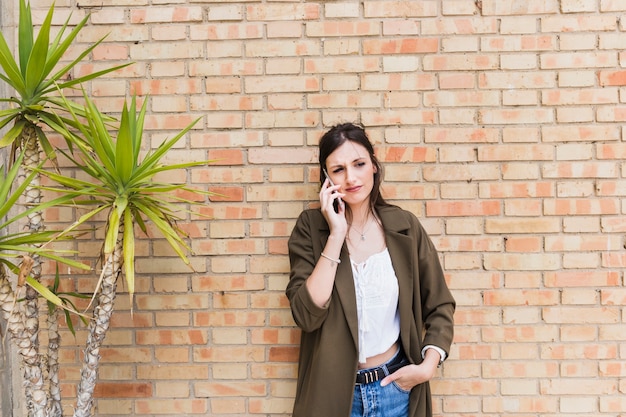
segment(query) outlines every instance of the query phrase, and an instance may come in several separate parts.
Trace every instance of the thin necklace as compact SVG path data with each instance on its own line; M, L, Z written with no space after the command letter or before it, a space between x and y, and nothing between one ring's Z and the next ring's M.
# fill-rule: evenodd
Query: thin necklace
M361 231L360 231L352 224L349 226L359 233L361 242L362 241L365 241L366 237L366 234L370 228L373 222L370 222L368 225L366 222L366 226L368 226ZM369 220L369 215L367 220L368 222Z

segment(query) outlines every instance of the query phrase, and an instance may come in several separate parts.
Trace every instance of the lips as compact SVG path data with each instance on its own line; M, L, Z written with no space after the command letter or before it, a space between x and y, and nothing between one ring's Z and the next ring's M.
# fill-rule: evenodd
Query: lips
M345 192L350 193L358 192L362 187L363 186L357 186L353 187L345 188Z

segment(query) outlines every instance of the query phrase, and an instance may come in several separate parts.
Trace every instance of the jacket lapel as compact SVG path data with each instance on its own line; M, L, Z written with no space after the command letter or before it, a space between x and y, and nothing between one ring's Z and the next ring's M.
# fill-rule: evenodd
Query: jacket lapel
M338 267L335 283L335 285L353 340L355 345L358 349L358 322L357 315L356 294L350 259L348 252L344 245L341 252L341 262Z
M344 242L340 255L341 262L338 264L335 280L335 287L355 346L358 349L358 325L355 289L350 259L346 245ZM330 232L327 223L323 222L320 227L321 248L324 248Z

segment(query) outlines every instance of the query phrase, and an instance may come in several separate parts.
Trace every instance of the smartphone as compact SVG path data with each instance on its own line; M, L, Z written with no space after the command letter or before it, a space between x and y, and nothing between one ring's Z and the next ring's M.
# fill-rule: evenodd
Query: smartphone
M334 198L333 205L334 210L337 214L339 211L339 205L341 200L340 198L336 198L335 200ZM335 186L335 185L328 174L325 168L323 168L323 172L328 180L331 186Z

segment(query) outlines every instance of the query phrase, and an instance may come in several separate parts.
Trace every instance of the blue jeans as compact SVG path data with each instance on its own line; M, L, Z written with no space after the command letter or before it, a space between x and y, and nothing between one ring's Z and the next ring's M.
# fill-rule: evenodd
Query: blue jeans
M368 384L355 384L352 407L351 417L408 417L409 407L409 396L410 392L402 389L394 382L382 388L379 381ZM382 365L386 375L390 375L385 365Z

